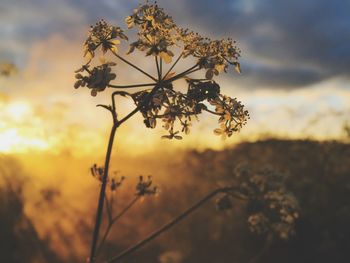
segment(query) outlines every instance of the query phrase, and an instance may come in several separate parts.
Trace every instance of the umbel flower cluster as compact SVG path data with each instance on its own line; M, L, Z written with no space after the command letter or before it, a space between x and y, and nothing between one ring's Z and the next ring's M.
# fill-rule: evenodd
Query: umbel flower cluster
M231 198L236 197L241 198L247 201L248 224L251 231L256 234L265 234L272 233L282 239L287 239L294 234L295 224L299 216L300 210L298 202L294 195L285 188L286 176L272 169L266 168L259 171L254 171L245 165L239 165L235 170L234 175L235 188L234 195L227 194L221 197L217 202L218 208L222 210L232 208Z
M155 195L158 193L158 187L153 185L153 181L151 176L147 176L146 180L144 176L140 175L138 179L138 181L135 188L135 195L140 197L144 196L148 196ZM108 178L107 183L109 187L109 190L112 192L116 191L122 185L126 178L122 175L118 180L116 176L118 172L114 172L114 176L110 179L111 178ZM104 172L104 168L100 166L97 166L97 164L94 164L90 169L91 175L96 179L102 183L103 179Z
M17 68L13 63L5 62L0 62L0 76L9 76L17 72Z
M240 52L232 39L212 40L192 31L178 27L170 16L156 4L147 3L134 10L133 14L127 17L125 21L128 29L136 28L137 36L136 41L129 43L129 49L126 55L136 52L144 52L146 57L153 57L157 76L153 76L132 63L117 52L121 41L128 42L128 37L120 27L111 25L102 20L90 28L88 37L84 44L84 55L89 61L76 71L76 79L75 88L84 87L90 89L93 97L107 89L116 89L112 96L113 105L105 107L116 112L114 99L118 95L131 98L136 106L135 110L125 117L115 121L118 126L137 112L143 115L145 127L154 128L159 124L168 132L162 138L173 139L182 139L180 133L188 134L193 121L203 112L208 112L218 117L219 128L215 129L214 133L223 137L229 137L235 132L239 131L249 118L249 114L240 101L221 94L220 85L213 79L220 74L228 72L230 67L240 74L240 65L238 61ZM108 61L94 67L92 62L98 49L104 54L110 52L118 59L127 64L151 79L152 83L132 85L117 85L111 83L118 78L113 69L116 63ZM193 66L179 73L175 73L173 70L180 60L192 58ZM185 92L175 89L174 82L181 79L187 88ZM205 71L200 79L190 76L196 71ZM133 92L129 92L130 89L138 89Z

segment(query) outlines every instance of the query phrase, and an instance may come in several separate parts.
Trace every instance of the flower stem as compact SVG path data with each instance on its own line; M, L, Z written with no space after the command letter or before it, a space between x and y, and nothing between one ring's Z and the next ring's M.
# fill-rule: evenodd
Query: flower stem
M127 256L131 254L139 249L157 237L164 232L168 230L191 214L204 204L215 196L220 193L224 193L233 190L233 188L231 187L226 187L224 188L219 188L213 191L201 199L196 203L178 216L160 228L151 234L143 240L139 242L133 246L127 249L123 252L117 256L114 257L107 261L107 263L113 263L118 262Z
M161 76L160 67L158 59L158 56L155 56L155 60L158 76L158 80L161 80Z
M181 78L185 76L187 75L185 74L189 74L199 70L201 68L197 68L198 64L197 64L192 67L173 77L165 81L172 82Z
M144 101L145 102L138 105L138 106L123 118L121 120L117 121L117 127L119 127L119 126L130 118L138 112L143 106L147 105L152 98L152 97L157 90L161 87L159 83L157 83L153 88L150 93L149 93Z
M149 86L153 86L157 83L144 83L146 84L142 84L128 85L111 85L113 84L108 85L108 87L113 88L120 88L122 89L131 88L144 87Z
M116 223L128 210L132 208L135 203L139 200L140 196L136 196L120 213L110 220L104 234L98 247L96 251L96 257L98 257L100 251L103 246L110 231L114 223Z
M112 53L118 58L130 66L134 68L145 75L152 79L152 80L157 81L157 79L152 76L137 66L133 64L116 53L115 51L111 50Z
M102 220L104 203L105 202L106 188L107 184L108 174L110 159L112 151L115 134L118 126L117 126L115 122L114 122L112 127L111 130L106 154L104 170L104 174L102 179L102 183L100 191L96 215L95 225L93 233L92 241L91 245L90 258L89 263L93 263L95 260L95 256L97 244L98 242L99 232Z
M181 53L176 60L172 65L164 76L163 79L164 80L171 71L176 65L178 63L181 58L183 53Z

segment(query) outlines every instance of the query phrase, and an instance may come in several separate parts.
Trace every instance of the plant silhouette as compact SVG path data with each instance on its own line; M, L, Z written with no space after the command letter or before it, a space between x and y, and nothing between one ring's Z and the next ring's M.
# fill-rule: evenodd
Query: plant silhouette
M249 118L248 112L240 101L222 94L220 86L214 79L231 68L238 73L242 72L238 60L240 52L232 39L212 40L192 31L178 27L170 16L156 4L147 3L136 8L134 13L125 19L128 29L136 28L136 41L129 43L128 55L134 52L142 52L154 62L154 76L132 63L119 53L118 48L122 42L128 42L128 37L120 27L108 24L104 19L92 26L84 45L84 55L88 61L76 73L75 88L89 88L93 97L108 89L113 89L110 105L98 104L111 113L113 121L104 166L99 168L96 164L91 168L92 175L101 181L101 186L91 246L90 256L88 262L95 263L98 254L113 224L131 208L140 197L156 194L158 188L153 186L152 178L140 176L136 189L136 197L117 215L112 214L113 200L106 196L108 189L113 192L122 184L124 177L119 180L109 177L109 166L115 134L119 127L136 114L141 112L145 127L153 129L160 123L167 133L161 138L181 140L183 135L189 134L192 123L201 114L206 112L218 118L219 127L213 133L224 138L232 136L234 132L238 132L246 123ZM272 172L266 171L251 175L246 172L236 172L237 177L234 183L215 189L172 220L147 237L117 256L112 258L107 262L117 262L146 244L185 218L209 200L218 195L217 206L220 211L232 208L231 198L236 198L251 201L261 207L265 204L275 211L273 218L266 213L267 208L253 209L248 221L253 232L262 233L272 229L279 233L281 238L287 238L292 233L294 222L298 215L296 201L284 191L282 180ZM100 65L93 65L98 49L104 54L111 53L115 59L121 61L151 80L150 83L124 85L116 83L117 75L113 70L116 66L116 62L102 60ZM129 98L134 102L135 108L124 116L120 116L117 107L117 96ZM108 222L107 228L99 243L101 225L105 203L107 208ZM176 73L175 68L182 59L194 63L182 72ZM185 92L175 88L174 83L181 80L187 88ZM193 73L203 71L203 78L194 78Z

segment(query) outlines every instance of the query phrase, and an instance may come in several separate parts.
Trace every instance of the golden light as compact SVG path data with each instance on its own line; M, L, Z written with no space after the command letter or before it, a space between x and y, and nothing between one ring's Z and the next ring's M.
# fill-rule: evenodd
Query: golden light
M30 149L35 148L33 149L43 150L47 149L49 147L48 143L43 140L39 138L34 138L26 137L26 136L19 133L18 129L14 128L9 128L0 132L0 152L6 153L13 152L24 152Z
M38 128L30 121L35 119L33 113L32 107L29 103L22 101L15 101L17 102L4 103L4 102L0 105L1 111L0 116L2 121L0 125L0 152L4 153L25 152L32 149L39 150L45 150L49 148L48 142L38 134Z
M22 120L25 116L30 114L31 112L31 108L29 104L25 102L14 102L9 104L7 104L5 109L5 113L7 113L9 117L16 121L18 121Z

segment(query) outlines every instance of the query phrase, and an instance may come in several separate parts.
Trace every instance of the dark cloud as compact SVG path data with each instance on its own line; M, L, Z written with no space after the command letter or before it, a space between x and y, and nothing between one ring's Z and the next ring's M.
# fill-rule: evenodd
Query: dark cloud
M63 35L72 40L85 36L86 32L81 32L81 28L87 27L100 19L104 18L111 21L120 23L125 15L131 11L133 6L137 5L136 1L124 0L119 1L111 0L90 1L80 0L2 0L0 3L0 21L1 25L0 32L1 41L0 46L0 59L14 61L21 65L26 63L28 53L34 44L48 37L53 34L58 34Z
M269 66L262 64L252 64L248 62L246 64L243 60L242 65L243 74L238 77L234 76L234 81L245 86L253 88L258 88L267 86L271 88L282 88L280 89L302 87L308 85L318 82L326 78L331 76L313 69L309 68L288 67L274 66Z
M314 83L332 77L340 76L349 77L350 59L350 1L340 0L293 0L216 0L158 0L159 4L167 9L181 26L192 28L208 35L218 37L231 36L237 40L242 50L243 60L242 66L244 73L239 81L243 83L266 85L273 87L296 87ZM2 40L0 44L0 59L24 59L31 44L54 33L66 34L72 37L82 37L85 32L80 32L82 27L86 27L102 18L121 24L124 17L128 14L142 1L134 0L60 0L3 0L0 4L0 21L2 25L0 32ZM78 34L74 29L80 30Z
M216 36L223 36L232 35L243 47L243 56L248 64L245 79L259 80L259 85L294 86L302 86L331 77L340 76L349 77L350 59L350 1L336 0L331 1L327 0L293 0L271 0L267 1L251 0L223 0L219 1L203 0L186 0L190 22L203 31L215 32ZM271 62L278 65L280 69L276 69L276 65L271 66ZM260 66L254 66L257 62ZM270 62L264 64L266 60Z

